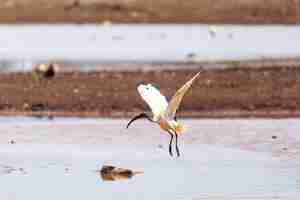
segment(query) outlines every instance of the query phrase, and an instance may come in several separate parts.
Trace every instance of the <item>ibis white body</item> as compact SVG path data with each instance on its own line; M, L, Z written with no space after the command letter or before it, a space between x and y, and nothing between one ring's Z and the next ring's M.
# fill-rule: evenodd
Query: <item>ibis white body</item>
M169 132L173 134L177 133L178 134L182 134L185 129L182 124L175 120L175 116L176 112L179 107L183 97L189 89L196 78L199 76L200 72L199 72L194 76L181 87L175 94L172 98L168 104L168 102L165 96L161 94L157 88L150 84L140 84L137 89L143 100L147 103L151 110L153 114L153 121L159 124L162 129Z
M174 135L175 131L179 134L183 133L182 125L178 122L171 118L167 115L168 103L166 97L162 95L158 89L154 86L150 84L140 84L137 89L143 100L147 103L151 110L153 114L153 116L152 120L160 125L161 128L166 131L170 131Z
M140 114L131 119L127 125L127 129L131 123L136 120L142 118L146 118L152 122L157 123L165 131L171 135L171 138L169 146L169 152L172 157L172 144L174 134L176 139L176 146L177 156L180 156L179 149L177 143L178 135L180 135L184 132L185 128L181 123L177 121L175 116L178 109L181 103L183 97L189 89L196 78L199 76L200 72L199 72L195 75L188 81L178 90L176 92L169 102L167 101L166 97L162 95L158 89L151 84L141 84L136 88L144 101L145 101L152 111L153 117L151 118L145 113Z

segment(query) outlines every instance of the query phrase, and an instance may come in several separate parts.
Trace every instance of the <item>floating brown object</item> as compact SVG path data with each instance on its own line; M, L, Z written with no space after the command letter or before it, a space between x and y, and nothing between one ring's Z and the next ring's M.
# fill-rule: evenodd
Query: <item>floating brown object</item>
M104 165L100 171L101 177L103 180L108 181L113 181L125 179L129 179L133 177L134 175L139 174L144 172L135 172L131 170L128 169L118 168L114 166L112 166Z
M53 78L59 69L58 65L50 63L51 64L40 64L35 67L34 72L35 77L39 79L43 78L50 79L48 78Z

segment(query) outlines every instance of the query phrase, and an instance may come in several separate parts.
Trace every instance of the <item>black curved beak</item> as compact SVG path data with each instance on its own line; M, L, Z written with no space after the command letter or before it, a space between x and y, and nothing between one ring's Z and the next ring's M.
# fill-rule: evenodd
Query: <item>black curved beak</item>
M154 121L145 113L142 113L132 118L128 123L126 127L126 128L130 128L129 127L131 124L132 123L137 120L140 119L144 118L152 122Z

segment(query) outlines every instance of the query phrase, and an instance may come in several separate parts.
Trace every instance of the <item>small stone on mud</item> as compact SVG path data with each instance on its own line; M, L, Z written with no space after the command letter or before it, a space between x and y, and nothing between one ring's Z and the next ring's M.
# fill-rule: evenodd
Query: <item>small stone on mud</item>
M72 3L64 7L65 10L70 10L77 7L80 7L80 2L78 0L74 0L76 1L70 2Z
M74 93L78 93L80 91L78 89L74 89L73 91Z
M215 26L209 26L209 30L208 31L211 37L214 38L216 37L217 29L217 27Z
M27 174L27 172L23 169L25 168L20 167L22 168L17 169L23 174Z
M211 86L212 81L210 79L206 79L208 80L205 80L205 84L209 86L210 84Z
M5 0L3 4L5 8L12 8L16 6L16 3L14 1L10 0L6 1Z
M31 105L31 111L42 111L46 110L46 106L45 105L41 103L39 103Z
M23 109L27 110L27 109L31 108L30 107L28 103L24 103L23 105Z
M50 120L54 120L54 116L53 115L49 115L46 117Z
M192 59L196 57L196 54L194 53L188 53L186 56L187 58Z
M112 24L112 22L108 20L106 20L102 22L102 25L106 27L110 27Z
M13 140L10 140L9 143L10 144L14 144L17 143Z
M228 36L228 38L233 39L233 33L229 33Z
M130 12L130 16L134 18L140 17L138 16L140 15L139 12L133 11L134 12Z

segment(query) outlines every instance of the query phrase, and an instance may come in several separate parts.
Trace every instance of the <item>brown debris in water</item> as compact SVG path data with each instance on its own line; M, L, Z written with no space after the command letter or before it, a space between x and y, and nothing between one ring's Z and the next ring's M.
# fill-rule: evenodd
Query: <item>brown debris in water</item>
M114 167L116 166L104 165L100 171L101 178L105 181L115 181L125 179L129 179L133 177L134 175L144 173L142 172L135 172L129 169L120 168Z

